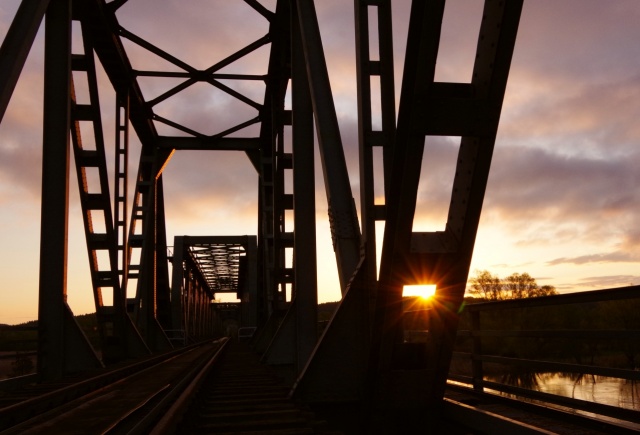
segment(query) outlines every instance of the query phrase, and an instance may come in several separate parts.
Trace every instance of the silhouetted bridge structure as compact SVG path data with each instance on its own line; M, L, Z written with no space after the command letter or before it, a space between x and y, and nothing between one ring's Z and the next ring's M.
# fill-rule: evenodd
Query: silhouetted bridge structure
M420 428L436 433L632 433L619 423L639 423L638 411L583 403L488 381L483 371L489 364L513 365L534 370L613 376L637 382L638 371L484 354L482 345L493 339L621 339L637 344L638 330L484 330L480 313L587 301L594 293L543 298L535 301L469 306L471 328L457 331L523 0L485 0L471 82L445 84L434 79L445 0L412 2L399 108L396 115L390 0L355 0L356 50L361 211L358 218L352 193L313 0L278 0L270 10L256 0L236 1L246 12L262 19L266 34L201 71L121 25L118 19L127 0L23 0L0 50L0 112L3 116L42 19L45 24L42 197L37 374L4 384L24 393L0 411L4 426L32 424L41 431L72 431L145 433L151 431L234 433L245 431L283 433L410 433ZM244 152L259 176L257 234L249 236L177 236L168 255L162 173L173 153L182 150ZM412 228L425 139L430 136L460 137L459 151L445 231L413 232ZM101 346L99 356L78 326L66 301L70 161L77 176ZM195 84L206 84L246 105L255 115L211 136L159 115L155 108ZM322 335L318 336L314 159L314 133L319 145L342 300ZM546 408L544 419L530 404L525 407L534 417L521 421L506 412L513 403L482 409L489 399L483 389L503 391L523 399L517 408L524 413L524 397L613 417L617 424L589 421L590 432L577 432L585 420ZM108 86L116 93L114 155L108 157L98 88ZM436 284L436 296L430 305L408 315L402 287L415 284ZM171 70L138 70L133 68L124 41L172 65ZM268 61L261 74L226 69L261 47L269 47ZM179 83L151 99L145 97L138 82L145 77L178 79ZM136 174L128 174L131 129L142 146ZM597 293L598 300L633 300L638 288ZM246 96L238 84L251 81L265 85L262 102ZM240 304L211 304L216 293L236 293ZM469 358L470 370L450 374L453 358ZM249 343L237 343L237 328L258 328ZM99 417L80 417L80 410L112 415L110 421L88 425ZM379 269L377 263L376 226L385 223ZM374 171L374 150L381 150L384 171ZM447 384L449 377L472 386L460 391ZM380 102L380 127L373 123L375 100ZM176 136L159 135L159 124L173 128ZM114 183L109 183L108 158L114 159ZM104 71L110 83L99 82L96 62ZM44 411L44 422L21 423ZM384 186L384 199L376 198L375 182ZM466 335L472 349L455 348Z

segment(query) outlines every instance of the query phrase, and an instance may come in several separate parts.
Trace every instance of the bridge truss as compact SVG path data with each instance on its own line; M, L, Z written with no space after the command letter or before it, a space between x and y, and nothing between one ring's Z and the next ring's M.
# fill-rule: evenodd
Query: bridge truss
M162 171L176 150L243 151L259 175L257 243L250 258L255 271L251 317L261 329L255 343L265 362L292 364L296 374L294 397L309 402L355 402L377 409L427 409L437 412L441 400L483 200L523 0L485 0L472 79L469 83L441 83L434 79L445 0L412 1L399 110L396 116L390 0L355 0L361 211L360 222L355 208L314 5L312 0L278 0L272 11L256 0L244 0L248 13L257 14L269 24L267 34L203 70L185 62L119 24L118 11L128 0L23 0L0 51L0 113L2 117L40 23L45 20L45 68L42 216L40 279L38 373L42 380L56 379L68 373L171 348L166 331L184 328L192 319L183 295L192 288L201 305L212 299L213 274L229 266L216 263L218 252L228 256L237 241L194 243L175 239L173 283L169 280ZM78 180L95 303L103 344L103 358L98 358L76 323L66 301L66 261L70 148ZM425 140L433 136L460 137L458 160L445 231L413 232L412 227ZM203 134L157 113L156 106L198 83L209 85L252 108L256 115L214 135ZM340 306L322 337L317 337L317 290L314 177L314 133L320 150L333 241L342 294ZM437 284L436 303L428 314L429 338L422 343L403 340L402 286L419 283ZM102 66L116 95L115 183L109 187L95 60ZM265 45L271 52L262 74L224 73L220 71ZM124 40L170 63L176 71L134 70ZM127 190L130 127L142 144L131 208ZM144 77L177 78L181 82L152 99L146 99L138 82ZM264 82L264 100L256 102L228 83L250 81ZM376 222L385 222L380 269L376 266ZM372 92L380 95L382 127L373 128ZM374 172L373 150L382 149L384 172ZM383 179L384 202L374 198L374 184ZM172 127L179 136L159 135L158 124ZM82 51L72 51L72 36L82 38ZM80 79L89 93L79 100L76 94ZM285 213L293 212L294 230L286 227ZM242 134L249 126L258 127L258 135ZM128 289L135 288L135 298L127 300ZM293 266L286 264L287 252L293 256ZM292 179L292 190L285 189L285 180ZM291 95L290 109L284 102Z

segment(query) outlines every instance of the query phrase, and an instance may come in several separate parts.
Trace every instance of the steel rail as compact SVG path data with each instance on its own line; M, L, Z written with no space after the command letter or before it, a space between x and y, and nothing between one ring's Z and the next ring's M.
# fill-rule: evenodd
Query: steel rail
M152 411L153 416L157 417L161 411L165 414L152 428L145 424L138 425L140 429L150 429L148 433L154 435L171 434L189 406L192 400L200 387L226 347L228 339L213 356L213 357L200 367L197 373L190 380L189 384L184 387L179 395L173 396L164 401ZM167 409L165 405L168 405L170 398L174 400L173 404ZM143 432L133 432L137 434Z
M173 428L186 409L201 384L226 347L229 340L225 339L212 357L204 359L191 370L172 388L165 393L150 409L146 409L147 402L131 412L113 426L109 433L119 433L119 427L125 424L127 419L135 418L137 411L141 414L133 427L127 430L128 435L139 434L157 434L172 433L168 428Z
M518 420L535 421L535 427L550 429L542 422L542 418L569 426L570 425L595 431L587 433L605 433L609 435L629 435L637 432L637 422L635 428L632 421L627 421L620 417L616 420L606 420L587 414L575 412L575 404L569 401L564 403L564 408L549 406L550 403L541 396L535 401L525 401L506 396L502 396L486 392L480 392L465 386L448 383L446 389L442 412L442 419L449 421L463 421L465 425L478 430L492 429L487 433L526 433L519 431L511 431L501 432L497 431L498 427L491 424L492 419L489 414L493 414L499 419L503 419L505 412L501 412L498 408L518 410L517 417L510 411L510 420L517 423ZM475 411L484 415L473 416L470 412ZM481 408L493 409L493 413L488 413ZM517 394L514 390L510 392ZM469 406L472 402L474 406Z
M490 412L476 408L472 406L445 398L443 409L445 415L451 420L464 421L465 425L474 429L478 429L490 433L516 433L520 435L559 435L555 432L544 429Z
M55 409L59 408L79 399L85 400L90 395L94 395L114 384L151 368L156 367L172 359L185 354L201 346L204 343L199 343L159 355L119 368L109 371L38 396L0 409L0 433L10 433L17 427L32 419L39 418Z

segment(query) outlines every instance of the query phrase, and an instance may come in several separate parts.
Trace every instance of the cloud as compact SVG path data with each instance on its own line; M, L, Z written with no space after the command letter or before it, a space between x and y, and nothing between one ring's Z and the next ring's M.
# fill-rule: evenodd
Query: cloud
M640 129L634 121L640 114L640 75L633 75L596 84L577 82L571 77L550 80L541 76L532 76L527 73L522 77L513 79L507 92L503 119L501 123L499 141L506 146L521 145L544 147L568 155L589 155L600 158L627 155L629 146L640 140Z
M635 153L623 158L598 159L589 157L567 156L538 148L522 147L509 147L496 151L489 182L488 206L500 208L511 217L546 215L555 208L563 217L582 215L587 212L613 214L627 210L633 205L637 205L640 199L639 195L633 192L633 187L637 185L640 178L635 169L640 161L640 153Z
M600 222L604 219L616 219L623 222L632 216L640 203L640 197L635 188L640 181L636 168L640 160L640 153L631 154L625 158L619 157L605 160L588 157L573 156L571 157L538 148L522 147L507 147L496 151L486 197L486 208L499 215L503 219L512 221L524 225L553 220L559 225L574 219L580 219L590 227L596 222Z
M567 1L560 2L548 1L525 2L513 62L514 68L524 67L552 76L559 74L584 80L597 80L612 73L619 73L636 68L640 49L635 42L640 32L636 24L640 18L640 12L635 1L620 1L610 4L595 0L582 0L577 2Z
M552 266L562 264L574 264L579 265L593 263L604 263L627 262L636 262L640 261L640 257L637 253L617 252L611 252L613 253L599 254L592 254L569 258L565 257L555 259L548 262L547 264Z
M634 226L629 229L626 228L619 231L619 235L614 246L617 250L609 252L589 254L571 257L561 257L550 261L546 264L553 266L564 264L584 265L598 263L635 263L640 262L640 249L638 249L640 238L640 231Z
M640 276L636 275L610 275L606 276L593 276L580 279L580 286L592 288L610 288L634 285L640 281Z

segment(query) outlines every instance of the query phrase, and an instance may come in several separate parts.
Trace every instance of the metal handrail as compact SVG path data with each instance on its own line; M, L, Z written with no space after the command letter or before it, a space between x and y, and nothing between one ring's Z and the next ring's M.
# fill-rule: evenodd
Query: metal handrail
M491 339L496 346L501 340L528 339L563 340L640 340L640 330L634 329L497 329L483 328L480 319L480 313L493 313L493 322L499 321L500 311L579 304L588 304L627 299L640 299L640 285L627 287L515 300L492 301L466 304L464 309L470 317L470 329L458 330L458 338L471 339L471 350L457 348L453 355L454 360L468 360L471 364L471 375L450 372L449 380L468 385L478 392L492 391L551 404L629 421L640 422L640 411L551 394L498 382L493 382L485 379L485 363L498 364L504 367L536 373L551 372L583 374L617 378L634 382L640 381L640 371L636 368L630 369L607 367L603 365L573 363L529 355L525 358L491 354L490 351L483 350L484 340Z

